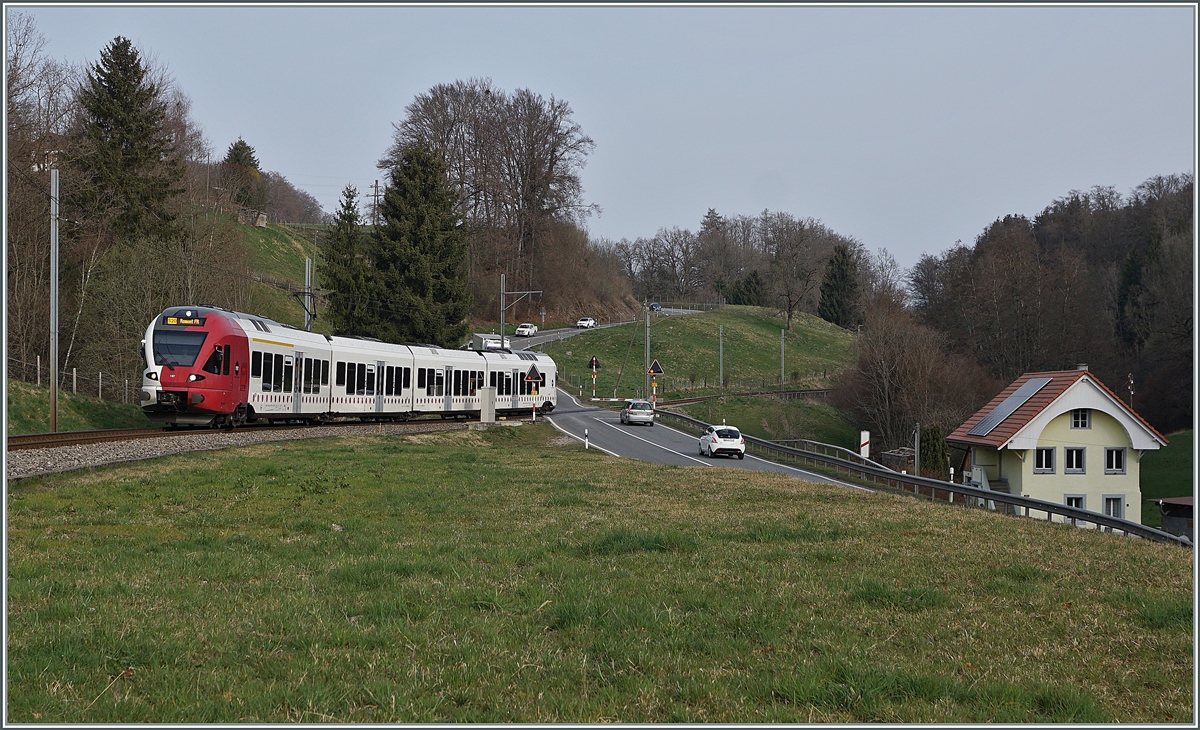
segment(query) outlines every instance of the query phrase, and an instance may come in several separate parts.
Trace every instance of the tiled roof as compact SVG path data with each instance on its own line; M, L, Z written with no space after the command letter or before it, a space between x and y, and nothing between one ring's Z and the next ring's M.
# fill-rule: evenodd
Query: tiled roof
M1151 433L1165 444L1167 440L1096 377L1094 373L1084 370L1066 370L1026 373L1020 376L950 434L947 441L968 445L988 446L998 448L1012 437L1084 375L1108 394ZM995 408L1031 378L1051 378L1049 382L984 436L968 435L969 431Z

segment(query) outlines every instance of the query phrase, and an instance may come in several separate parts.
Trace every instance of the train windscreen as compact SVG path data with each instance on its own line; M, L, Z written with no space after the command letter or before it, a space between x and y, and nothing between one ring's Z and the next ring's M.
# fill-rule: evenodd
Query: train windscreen
M189 367L193 365L207 336L206 332L197 331L159 330L155 329L153 339L153 352L156 365L164 365Z

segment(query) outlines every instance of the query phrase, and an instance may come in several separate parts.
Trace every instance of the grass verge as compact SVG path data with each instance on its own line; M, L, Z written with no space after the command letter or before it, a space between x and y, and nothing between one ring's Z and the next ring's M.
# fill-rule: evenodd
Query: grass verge
M1189 722L1193 713L1191 600L1192 553L1174 547L894 496L859 493L761 472L639 465L587 451L544 424L414 437L371 436L269 444L35 478L9 485L7 719L11 722L786 722Z
M72 394L68 391L59 390L58 431L75 431L117 428L147 428L154 425L145 417L139 405L116 403L82 395ZM8 433L15 435L49 432L50 395L48 386L40 386L10 378L7 382L7 417Z

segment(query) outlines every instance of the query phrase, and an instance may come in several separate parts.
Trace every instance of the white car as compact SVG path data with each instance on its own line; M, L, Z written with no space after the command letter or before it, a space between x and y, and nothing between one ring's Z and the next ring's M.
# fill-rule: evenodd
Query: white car
M586 329L594 328L596 324L594 319L590 317L585 317L578 320L576 327Z
M698 449L701 456L715 457L720 454L735 456L740 459L744 459L746 447L744 438L737 428L725 425L715 427L709 426L699 441Z
M520 337L527 337L535 335L538 330L537 326L531 323L523 323L517 327L514 334Z

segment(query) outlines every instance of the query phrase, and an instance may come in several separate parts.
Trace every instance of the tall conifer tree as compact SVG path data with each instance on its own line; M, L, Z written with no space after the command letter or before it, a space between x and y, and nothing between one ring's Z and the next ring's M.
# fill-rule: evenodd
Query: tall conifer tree
M852 327L861 321L858 304L858 285L855 264L847 246L840 244L835 247L826 267L825 275L820 288L821 296L817 312L821 318L842 327Z
M372 285L368 317L375 336L385 341L429 343L444 347L458 347L467 333L466 315L471 301L464 265L468 242L466 227L456 211L457 197L448 183L445 165L442 155L421 144L412 144L402 150L390 172L390 183L380 207L383 221L371 237Z
M105 216L117 238L132 239L148 236L168 238L176 233L175 216L168 206L169 201L180 193L184 169L165 127L166 105L159 87L149 79L149 70L129 40L119 36L102 50L100 60L89 68L79 93L83 122L76 135L77 146L68 160L80 184L70 186L72 201L85 217Z
M334 334L346 336L371 335L365 328L366 298L368 294L367 270L361 257L365 253L365 240L361 227L361 218L357 200L358 193L354 185L347 185L343 192L330 235L323 243L321 252L322 264L321 270L322 288L327 289L328 310L327 315L332 322Z

